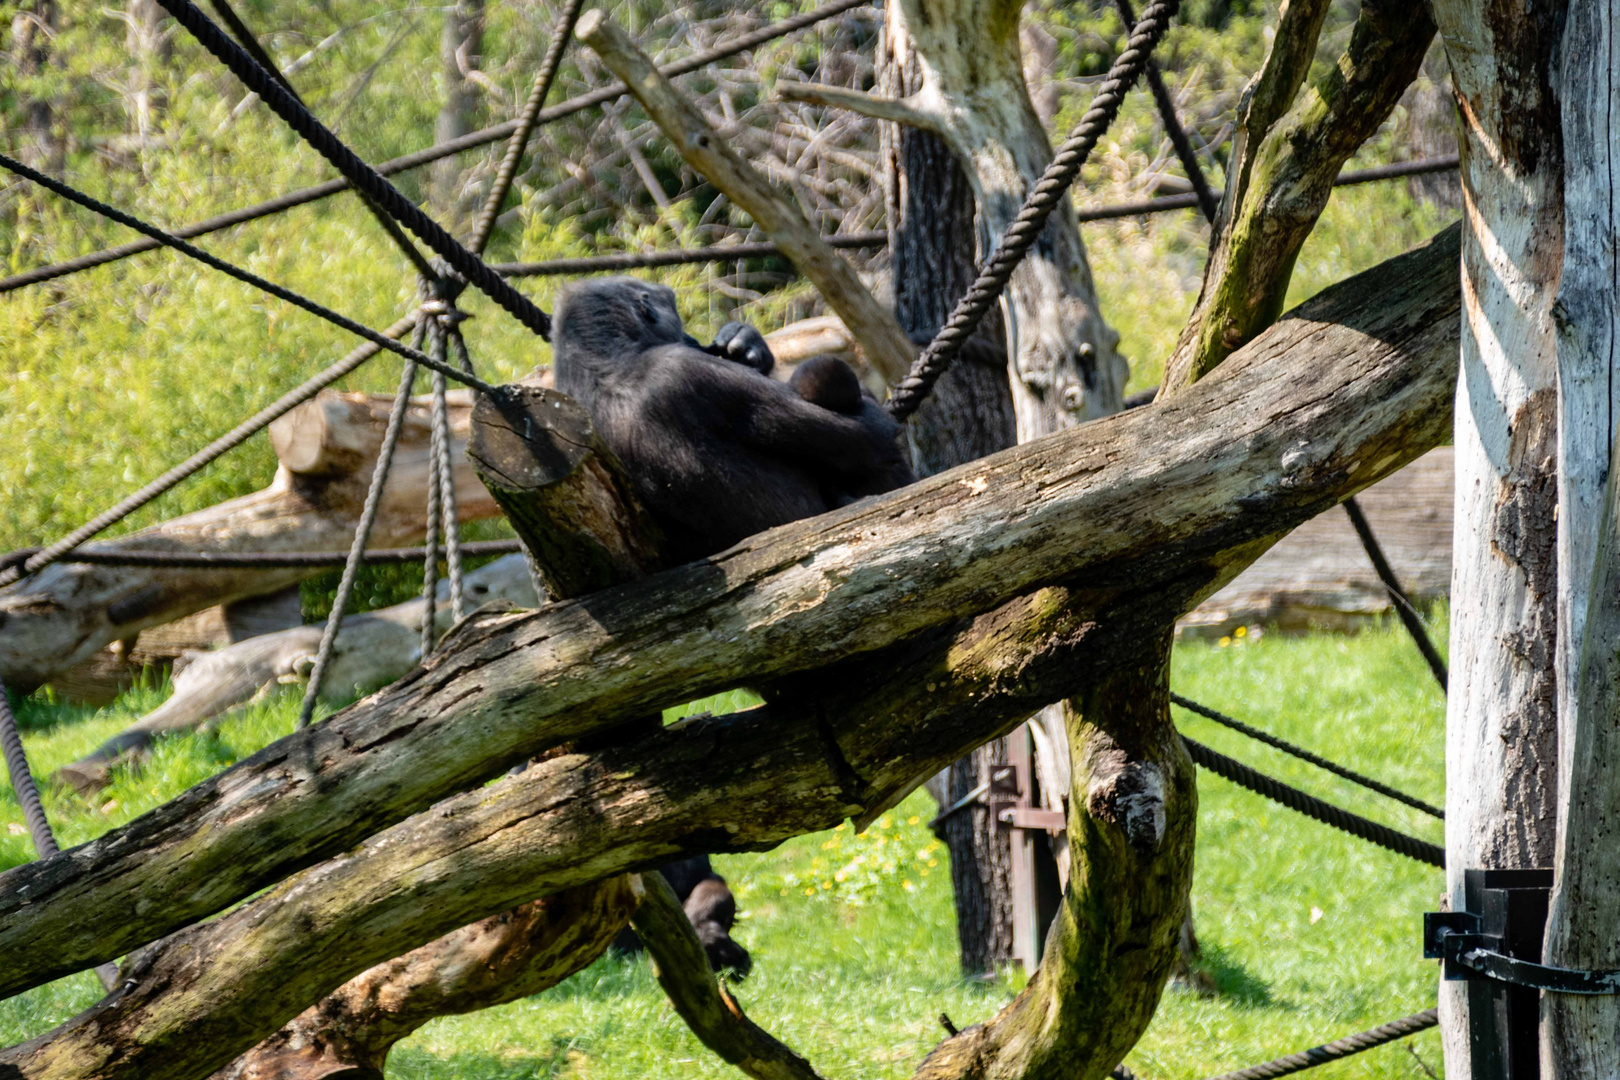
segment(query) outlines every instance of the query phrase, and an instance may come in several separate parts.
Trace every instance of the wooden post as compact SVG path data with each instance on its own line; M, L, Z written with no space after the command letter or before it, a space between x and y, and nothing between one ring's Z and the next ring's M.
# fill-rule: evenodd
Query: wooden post
M1456 476L1447 745L1447 892L1452 910L1464 909L1464 870L1550 867L1554 856L1557 740L1554 638L1556 633L1557 381L1553 304L1563 246L1561 150L1557 106L1548 81L1555 3L1500 6L1480 0L1438 0L1431 6L1444 39L1462 119L1461 166L1465 204L1462 261L1463 333L1454 425ZM1447 1077L1464 1080L1471 1075L1468 982L1441 982L1439 1001Z
M1557 846L1554 883L1544 948L1545 962L1559 967L1620 969L1620 882L1616 876L1615 838L1620 825L1620 695L1620 473L1615 456L1620 415L1620 309L1616 302L1620 224L1613 191L1620 155L1614 121L1620 102L1614 79L1617 43L1615 6L1603 0L1572 0L1565 21L1557 83L1564 147L1564 215L1563 260L1557 305L1559 386L1558 595L1559 763ZM1542 1063L1547 1080L1597 1080L1620 1075L1620 998L1547 994L1543 1000Z

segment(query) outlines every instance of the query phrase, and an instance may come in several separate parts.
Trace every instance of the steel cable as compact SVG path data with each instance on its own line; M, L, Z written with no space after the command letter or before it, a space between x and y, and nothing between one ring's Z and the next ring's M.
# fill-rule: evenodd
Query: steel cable
M1126 93L1135 82L1179 6L1179 0L1158 0L1149 4L1086 113L1035 184L1012 223L1006 228L995 251L987 258L971 288L886 403L891 414L900 421L910 416L921 404L1000 294L1100 139L1118 113Z
M1281 782L1183 735L1183 740L1194 763L1228 780L1318 821L1410 858L1443 868L1445 864L1444 848L1351 813Z
M303 100L286 76L277 66L250 29L226 0L210 0L211 5L237 41L261 67L265 69L286 91L302 104ZM399 224L378 206L362 194L361 199L378 224L406 257L420 275L432 275L432 270L426 258L401 230Z
M57 541L0 570L0 588L59 560L83 543L146 505L245 441L331 384L356 369L380 351L375 345L368 343L355 349L334 364L286 394L176 466ZM391 337L403 334L417 323L420 313L412 313L383 332Z
M1357 784L1439 819L1445 819L1441 809L1338 764L1213 709L1195 702L1176 693L1170 693L1171 701L1181 707Z
M449 264L454 271L537 335L549 340L551 318L471 253L326 128L240 46L189 0L156 0L166 10L274 112L354 185Z
M145 567L163 569L294 569L342 567L347 559L347 551L169 551L115 548L79 547L57 560L64 563L124 567ZM365 562L375 564L419 563L425 556L425 547L401 548L369 548L364 553ZM495 556L517 553L522 549L518 540L464 541L460 546L463 557ZM0 556L0 568L18 567L41 548L25 548Z

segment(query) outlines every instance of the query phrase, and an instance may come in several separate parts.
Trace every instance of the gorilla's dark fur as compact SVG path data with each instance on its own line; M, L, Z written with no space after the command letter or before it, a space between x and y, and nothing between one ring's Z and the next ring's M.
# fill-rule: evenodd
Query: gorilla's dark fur
M666 864L659 869L678 897L704 948L713 970L731 969L740 977L747 977L753 961L747 951L729 937L729 932L737 917L735 900L724 879L714 872L708 855L702 855ZM626 928L615 938L614 947L623 951L637 951L643 946L633 929Z
M891 490L915 479L898 445L899 428L881 407L863 395L852 370L834 359L841 372L820 364L813 373L822 381L808 387L812 399L826 394L826 407L767 377L775 361L756 329L729 322L707 350L684 333L672 289L624 277L580 281L564 288L557 302L553 328L555 386L585 406L602 438L623 463L640 499L665 532L667 556L680 563L715 553L759 531L827 511L862 496ZM748 973L752 958L728 936L737 912L734 897L704 855L660 868L680 898L714 968ZM628 929L617 940L622 948L640 946Z
M860 415L864 409L865 397L858 377L853 369L839 357L824 354L809 358L797 366L788 380L789 387L805 400L829 410L850 415Z
M807 402L787 386L761 375L757 352L770 353L755 330L738 326L716 356L693 345L683 332L672 289L617 276L578 282L565 287L557 303L552 337L557 388L584 404L605 441L626 467L639 496L666 533L668 555L678 563L712 554L764 529L824 512L852 499L891 490L915 479L897 444L899 428L875 402L863 398L855 415L840 414Z

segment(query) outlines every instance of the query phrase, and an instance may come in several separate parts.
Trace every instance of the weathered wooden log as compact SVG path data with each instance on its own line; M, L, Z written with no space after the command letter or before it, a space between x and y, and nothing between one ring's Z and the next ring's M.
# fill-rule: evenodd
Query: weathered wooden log
M1198 636L1228 635L1235 627L1261 624L1290 633L1314 629L1353 630L1393 611L1391 601L1342 509L1335 508L1297 528L1258 559L1227 586L1178 621L1178 632ZM1453 455L1451 447L1439 447L1356 497L1409 597L1418 602L1443 600L1449 593L1452 545Z
M236 911L178 933L123 972L123 990L50 1033L0 1053L0 1068L14 1066L20 1080L54 1077L173 1080L206 1072L307 1005L348 972L533 892L579 886L606 875L702 851L762 849L894 803L926 773L1022 720L1042 701L1063 697L1117 665L1116 640L1130 641L1222 579L1216 567L1186 563L1150 605L1115 588L1084 592L1052 587L886 652L881 666L857 661L827 672L821 697L780 701L729 717L698 716L593 754L560 754L387 830L332 862L304 871ZM1101 636L1092 613L1116 600L1122 610Z
M198 727L280 684L306 679L322 636L322 624L310 624L254 637L198 656L173 678L174 691L167 701L81 759L57 770L55 777L86 795L106 785L112 766L143 754L157 737ZM426 601L420 599L344 619L323 687L323 699L334 700L379 687L405 676L420 660L420 630ZM472 607L503 599L522 609L539 606L526 563L522 555L509 555L465 575L464 587ZM434 622L441 635L452 623L448 582L440 582Z
M749 1019L711 971L708 956L673 889L659 874L643 875L645 895L631 921L653 961L656 977L679 1015L706 1046L727 1062L757 1080L821 1080L807 1061Z
M272 444L309 473L282 464L269 488L99 544L99 548L180 552L217 551L343 551L349 546L365 495L390 399L325 392L271 425ZM88 658L108 644L214 605L275 592L320 571L305 569L134 568L79 564L63 561L0 591L0 676L11 689L27 692ZM400 546L423 538L430 436L427 398L413 404L386 487L372 541L375 546ZM462 458L471 402L464 393L452 413L452 454L459 511L464 521L494 516L499 510Z
M791 196L779 190L731 148L726 139L712 128L697 109L675 89L634 41L599 9L582 16L575 32L625 84L684 159L748 214L817 289L861 345L868 361L890 384L899 382L908 372L917 352L889 310L879 304L843 256L822 240L820 230Z
M514 383L478 400L467 454L473 468L507 516L535 562L550 597L565 600L638 578L663 566L660 532L634 495L628 478L596 432L585 410L565 394L541 387Z
M278 1080L316 1080L333 1067L381 1071L392 1044L434 1016L472 1011L538 991L595 959L624 927L640 891L639 878L620 876L574 890L572 918L590 923L565 928L552 898L543 898L455 931L356 977L238 1060L226 1073L244 1078L276 1075ZM467 457L514 524L551 596L565 599L641 576L661 563L658 532L632 493L627 477L597 435L586 411L568 397L537 385L502 386L475 406ZM529 578L529 561L513 556L511 572ZM640 727L641 732L658 730L659 717ZM713 980L700 947L704 975ZM322 1049L312 1059L308 1047Z
M99 840L0 876L0 995L126 952L195 920L544 749L683 700L856 656L1057 582L1083 579L1098 587L1143 587L1172 579L1220 552L1261 544L1385 476L1443 439L1449 416L1458 303L1455 231L1324 292L1243 349L1180 399L1038 440L828 515L771 531L707 560L530 614L499 616L464 628L424 671L314 727L298 732ZM909 748L908 761L943 766L922 743Z
M374 966L333 992L213 1076L212 1080L381 1080L387 1055L395 1044L435 1017L461 1014L509 1002L541 992L589 965L605 951L639 903L638 876L622 875L605 881L567 889L464 927L393 960Z

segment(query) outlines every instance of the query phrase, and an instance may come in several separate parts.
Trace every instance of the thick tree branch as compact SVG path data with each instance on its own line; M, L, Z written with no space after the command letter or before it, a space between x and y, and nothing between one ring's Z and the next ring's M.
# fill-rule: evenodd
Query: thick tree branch
M1229 171L1218 228L1199 301L1166 368L1166 391L1193 383L1275 320L1281 314L1296 257L1331 195L1333 181L1345 163L1385 119L1415 75L1436 29L1424 6L1390 0L1363 2L1349 45L1334 67L1283 115L1273 117L1286 92L1290 101L1311 56L1324 4L1303 5L1296 23L1291 4L1252 94ZM1291 24L1299 35L1284 35Z
M899 382L908 372L917 352L890 312L877 302L846 260L821 239L820 231L793 199L779 191L731 148L623 31L598 9L581 18L575 32L627 86L683 158L749 215L817 289L859 341L869 362L890 384Z
M600 957L635 909L639 898L632 875L570 888L465 926L397 958L368 969L316 1003L218 1073L212 1080L291 1080L318 1077L334 1080L382 1077L387 1056L396 1043L436 1017L469 1012L517 1000L552 987Z
M927 479L892 495L765 533L707 560L529 614L497 615L463 625L421 671L330 719L280 741L137 820L86 845L0 874L0 993L9 994L111 957L186 925L551 746L707 693L824 667L1063 581L1142 588L1234 548L1282 532L1384 476L1443 439L1449 419L1457 322L1456 233L1326 290L1271 329L1182 398L1063 432ZM936 747L919 741L905 750L917 777ZM899 670L886 660L872 677L877 687ZM825 698L826 677L817 675L809 704Z

